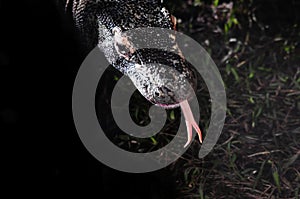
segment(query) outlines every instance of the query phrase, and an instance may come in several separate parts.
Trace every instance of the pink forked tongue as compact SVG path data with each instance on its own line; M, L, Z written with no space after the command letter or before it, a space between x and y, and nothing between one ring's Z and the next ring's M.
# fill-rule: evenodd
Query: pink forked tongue
M187 129L187 135L188 139L185 145L184 144L184 148L189 145L192 139L192 129L194 128L198 134L200 142L201 144L202 142L202 134L200 128L199 128L197 123L196 123L194 118L190 107L187 100L185 100L181 102L180 105L185 118Z

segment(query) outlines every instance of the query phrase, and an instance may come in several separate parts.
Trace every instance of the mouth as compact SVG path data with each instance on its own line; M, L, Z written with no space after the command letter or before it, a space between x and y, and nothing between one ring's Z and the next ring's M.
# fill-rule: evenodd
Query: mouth
M170 109L178 107L180 104L163 104L157 103L154 105L156 105L165 109Z

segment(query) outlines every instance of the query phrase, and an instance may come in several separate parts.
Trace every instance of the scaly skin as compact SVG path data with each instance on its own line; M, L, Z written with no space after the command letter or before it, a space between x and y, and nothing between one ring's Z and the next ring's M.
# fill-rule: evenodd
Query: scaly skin
M137 88L145 98L156 105L166 108L171 108L180 106L186 121L188 138L184 147L188 146L192 139L192 127L198 133L200 142L202 142L202 135L200 129L193 116L189 105L187 101L191 95L192 91L196 86L196 76L194 70L185 60L180 50L177 46L174 35L169 35L167 42L172 43L175 47L174 53L164 52L157 50L142 49L137 50L130 40L129 36L122 32L136 28L151 27L157 27L169 29L175 29L176 25L176 20L162 5L160 0L72 0L67 0L66 4L66 8L72 7L73 16L76 26L81 34L83 42L87 49L91 50L98 45L98 46L104 53L109 62L117 69L129 77ZM151 63L157 63L172 66L174 70L168 70L162 69ZM188 82L191 86L187 85Z

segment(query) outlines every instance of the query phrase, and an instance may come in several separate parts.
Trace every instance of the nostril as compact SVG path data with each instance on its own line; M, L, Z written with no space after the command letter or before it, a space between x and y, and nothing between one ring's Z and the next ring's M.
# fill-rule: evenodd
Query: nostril
M158 97L160 96L160 92L156 91L155 92L155 96Z

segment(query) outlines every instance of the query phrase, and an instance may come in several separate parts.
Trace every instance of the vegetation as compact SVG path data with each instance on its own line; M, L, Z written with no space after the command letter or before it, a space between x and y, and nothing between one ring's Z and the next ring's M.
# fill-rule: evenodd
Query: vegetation
M190 1L178 1L169 5L179 22L178 29L193 37L209 52L219 69L225 82L228 102L227 117L223 132L217 145L211 153L203 159L197 159L196 154L200 147L196 142L183 158L177 161L172 167L178 180L178 185L181 195L177 198L299 198L300 184L300 127L300 51L299 47L300 35L299 10L300 4L294 1L230 1L222 2L217 0L211 1L190 0ZM208 118L201 118L202 126L207 126ZM202 111L210 112L201 107Z
M299 47L300 35L300 4L295 1L261 1L249 0L227 1L177 0L169 1L166 5L178 21L177 27L179 31L183 32L198 41L210 54L220 71L226 87L227 101L227 116L223 132L213 151L203 159L199 159L197 155L201 146L197 139L185 154L168 168L174 173L180 198L199 198L203 199L216 198L299 198L300 186L300 88L300 51ZM153 151L167 144L175 136L180 116L180 109L166 111L168 115L167 123L161 133L148 139L140 139L132 137L113 129L117 133L106 135L120 147L130 151L139 152ZM137 91L131 100L140 102L130 104L131 115L134 121L141 125L147 125L150 121L148 114L150 105ZM204 82L200 80L198 99L200 103L201 115L200 125L204 133L209 124L210 112L209 94ZM118 81L120 75L115 75L114 82ZM107 121L108 125L114 121Z

